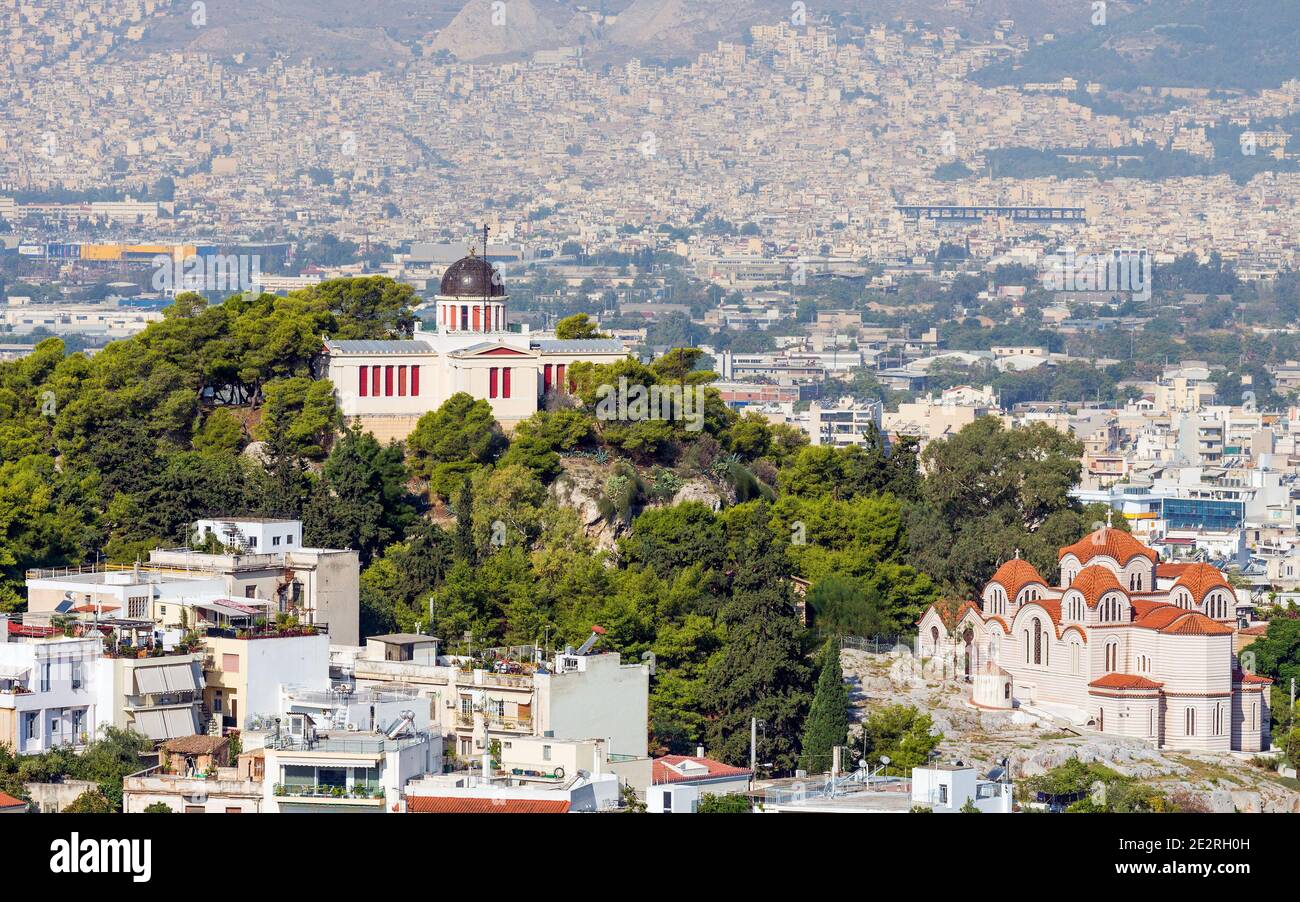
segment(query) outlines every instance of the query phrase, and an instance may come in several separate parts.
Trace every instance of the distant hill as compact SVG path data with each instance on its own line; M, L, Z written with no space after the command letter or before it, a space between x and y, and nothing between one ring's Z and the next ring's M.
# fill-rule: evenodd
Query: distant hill
M1096 81L1115 91L1146 87L1188 87L1257 90L1300 76L1300 0L1152 0L1127 12L1111 3L1105 27L1090 27L1035 46L1021 58L988 67L974 74L975 81L989 86L1054 81L1069 75L1081 81Z

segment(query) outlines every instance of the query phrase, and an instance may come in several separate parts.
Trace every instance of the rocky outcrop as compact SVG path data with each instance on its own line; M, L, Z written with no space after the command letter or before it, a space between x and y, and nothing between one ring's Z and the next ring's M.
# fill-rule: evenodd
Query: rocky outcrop
M553 0L470 0L431 44L433 51L445 50L462 60L487 59L576 45L594 33L594 27L589 16L576 13L570 8Z

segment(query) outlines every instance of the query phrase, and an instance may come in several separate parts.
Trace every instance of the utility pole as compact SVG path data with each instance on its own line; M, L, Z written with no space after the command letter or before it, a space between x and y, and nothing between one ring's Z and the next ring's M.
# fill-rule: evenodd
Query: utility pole
M756 746L757 742L757 719L751 716L750 755L750 759L751 781L756 776L757 764ZM1294 699L1294 680L1292 694Z

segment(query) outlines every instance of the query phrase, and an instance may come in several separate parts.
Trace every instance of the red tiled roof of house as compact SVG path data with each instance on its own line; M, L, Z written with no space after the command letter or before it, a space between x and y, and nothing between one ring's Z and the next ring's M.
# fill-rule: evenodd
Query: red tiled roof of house
M25 807L27 803L0 790L0 808L20 807Z
M1099 603L1101 596L1107 592L1117 590L1123 593L1123 589L1113 572L1109 569L1100 565L1090 565L1082 568L1071 583L1069 588L1081 591L1088 607L1095 608Z
M1106 689L1123 690L1141 689L1146 690L1162 688L1163 684L1138 675L1118 673L1109 673L1089 683L1090 687Z
M1198 612L1185 612L1184 616L1178 618L1166 625L1157 628L1159 632L1174 635L1197 635L1201 636L1230 635L1234 634L1234 628L1214 620Z
M707 758L691 756L671 755L653 759L652 764L652 784L680 783L724 777L748 777L752 772L745 768L733 766ZM683 774L672 765L679 765L684 762L693 762L708 768L706 773Z
M1242 635L1259 636L1263 636L1267 634L1268 628L1268 623L1261 623L1239 630Z
M550 800L456 797L413 795L407 797L407 813L468 814L559 814L568 813L571 803L567 800Z
M1037 582L1046 585L1045 581L1032 564L1022 558L1014 558L1002 564L989 581L999 584L1006 592L1009 600L1014 601L1021 588L1029 584Z
M1143 544L1127 532L1109 527L1102 527L1075 543L1060 549L1058 559L1072 553L1081 563L1086 563L1096 556L1107 555L1123 566L1136 557L1143 556L1156 563L1158 557L1157 553Z
M1156 565L1156 574L1158 578L1165 578L1176 579L1191 565L1187 563L1160 562Z
M1178 578L1174 585L1186 587L1191 593L1194 600L1199 603L1212 588L1222 588L1231 591L1231 585L1217 568L1205 563L1194 563L1189 565Z

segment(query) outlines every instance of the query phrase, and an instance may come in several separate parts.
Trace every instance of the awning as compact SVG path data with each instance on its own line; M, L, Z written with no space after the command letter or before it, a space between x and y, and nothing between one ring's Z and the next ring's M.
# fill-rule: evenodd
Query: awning
M30 671L30 668L19 665L0 665L0 679L16 680L20 680L27 676Z
M162 740L171 738L167 733L167 729L163 711L157 710L136 711L134 722L135 730L154 740Z
M136 711L134 728L153 740L163 740L198 734L197 723L192 706Z
M135 668L136 695L159 694L182 691L197 691L199 687L195 678L192 663L172 663L153 666Z

